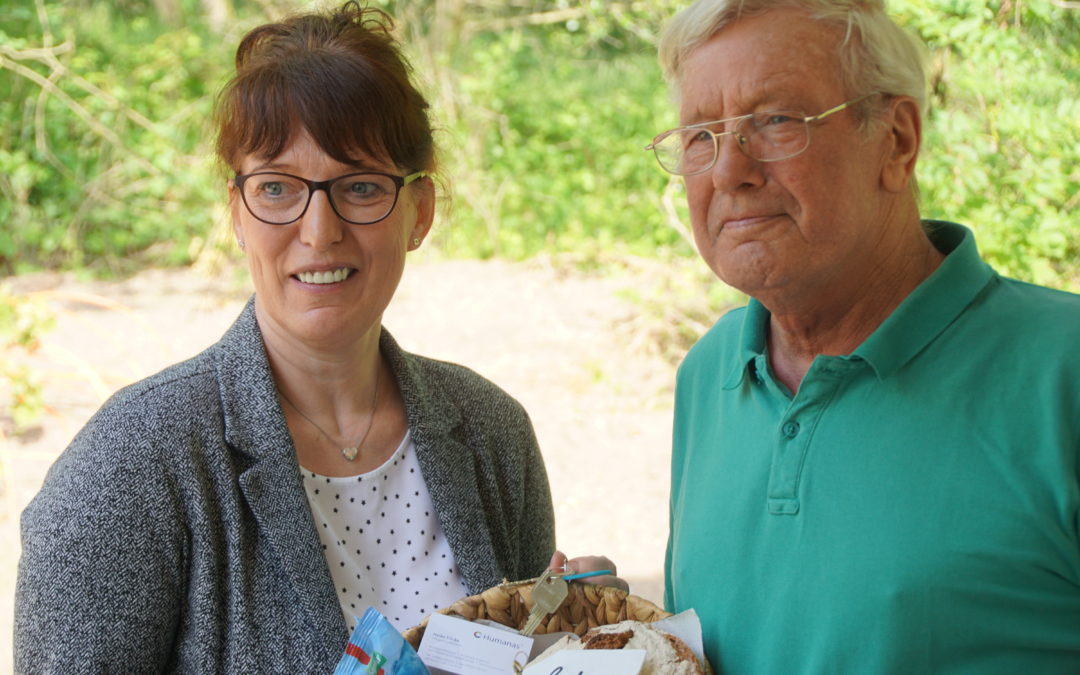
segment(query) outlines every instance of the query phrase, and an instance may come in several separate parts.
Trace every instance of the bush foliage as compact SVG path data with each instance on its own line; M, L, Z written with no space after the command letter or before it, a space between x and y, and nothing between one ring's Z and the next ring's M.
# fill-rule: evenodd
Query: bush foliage
M444 172L453 203L437 241L447 255L522 258L545 252L573 252L587 260L608 259L612 251L652 256L693 255L679 221L685 221L678 191L642 148L656 132L674 124L676 117L656 66L652 42L659 25L682 3L537 0L508 3L477 0L375 0L394 15L432 100L440 130ZM200 254L219 219L224 187L212 161L209 116L213 95L228 76L233 48L245 29L289 7L285 0L117 0L15 0L0 12L0 274L40 268L126 271L136 266L187 263ZM968 223L977 231L984 254L1003 272L1044 284L1080 288L1080 234L1074 223L1080 192L1080 12L1063 3L987 0L892 0L892 12L930 46L933 64L931 105L919 173L925 215Z

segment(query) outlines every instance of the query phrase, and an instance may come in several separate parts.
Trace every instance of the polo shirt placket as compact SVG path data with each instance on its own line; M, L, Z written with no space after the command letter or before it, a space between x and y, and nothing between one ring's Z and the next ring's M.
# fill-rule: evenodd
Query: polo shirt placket
M800 481L807 462L812 460L812 443L819 420L827 411L837 391L843 386L845 378L859 367L860 363L843 357L821 357L815 359L803 380L800 387L777 424L775 445L767 490L768 508L772 515L794 515L800 512ZM771 395L788 397L785 391L776 381L770 381L768 388ZM765 367L765 355L760 355L754 359L757 372L770 373ZM765 387L764 378L772 379L769 373L756 385Z

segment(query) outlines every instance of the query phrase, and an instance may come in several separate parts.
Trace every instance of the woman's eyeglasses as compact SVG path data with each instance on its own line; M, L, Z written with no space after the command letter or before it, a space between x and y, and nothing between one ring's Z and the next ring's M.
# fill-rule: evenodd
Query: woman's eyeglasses
M428 174L422 171L403 176L372 172L351 173L323 181L313 181L294 175L276 172L259 172L234 176L233 182L252 216L265 223L273 225L285 225L299 220L306 212L313 193L318 190L324 190L334 211L343 221L360 225L376 223L386 218L394 210L401 188Z

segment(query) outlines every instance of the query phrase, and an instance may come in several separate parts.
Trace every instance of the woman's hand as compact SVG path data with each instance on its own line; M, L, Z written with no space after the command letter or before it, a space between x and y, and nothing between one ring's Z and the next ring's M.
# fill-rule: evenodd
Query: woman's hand
M614 563L608 558L604 556L584 556L568 559L566 555L560 551L556 550L552 557L548 567L550 570L572 574L594 571L611 570L612 574L584 578L579 581L614 587L629 592L629 584L623 579L617 576L617 569Z

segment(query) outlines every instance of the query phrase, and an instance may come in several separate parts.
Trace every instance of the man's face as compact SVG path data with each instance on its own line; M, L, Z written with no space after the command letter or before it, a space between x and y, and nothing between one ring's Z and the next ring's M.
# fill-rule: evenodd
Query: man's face
M878 179L888 151L884 130L876 125L863 132L850 108L809 126L810 145L801 155L775 162L758 162L743 154L732 135L721 136L717 164L706 173L685 178L691 219L698 250L716 274L728 284L764 301L796 299L812 293L820 302L824 295L842 293L845 284L858 283L880 242L880 224L888 219L888 200L884 198ZM738 20L689 54L681 81L681 124L686 125L737 116L756 111L795 110L811 117L865 92L846 92L838 79L841 30L811 20L802 10L784 8Z

